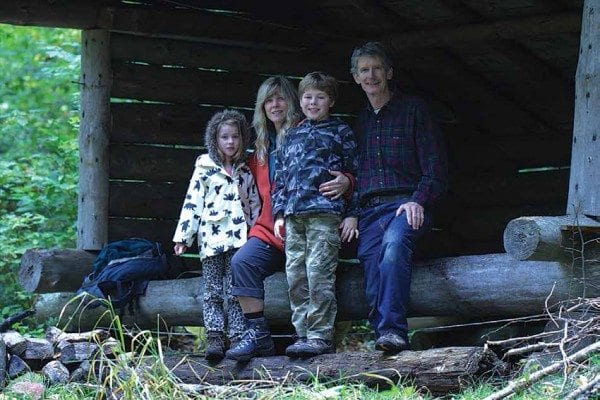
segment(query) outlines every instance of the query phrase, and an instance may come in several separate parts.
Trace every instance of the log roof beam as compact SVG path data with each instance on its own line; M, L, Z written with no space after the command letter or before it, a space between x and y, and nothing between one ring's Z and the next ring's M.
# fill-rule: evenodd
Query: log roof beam
M18 25L35 25L82 29L101 28L119 32L162 37L172 37L211 41L219 40L230 43L263 43L265 47L270 44L280 50L286 48L290 51L305 48L329 50L337 54L347 54L356 43L360 43L364 38L343 36L331 31L311 31L311 35L298 35L306 28L284 25L279 23L254 19L244 15L226 15L200 11L192 12L188 9L156 10L125 6L117 0L102 0L94 2L90 0L52 2L37 0L19 0L8 2L0 2L0 22ZM413 30L386 35L382 39L397 51L410 48L435 47L449 47L465 43L486 41L499 38L516 39L522 36L535 36L545 34L578 33L580 29L581 17L579 12L572 11L554 14L480 23L433 29ZM372 9L377 16L392 12L383 6L373 6L357 0L355 6ZM453 0L446 0L453 10ZM397 14L392 21L397 26Z

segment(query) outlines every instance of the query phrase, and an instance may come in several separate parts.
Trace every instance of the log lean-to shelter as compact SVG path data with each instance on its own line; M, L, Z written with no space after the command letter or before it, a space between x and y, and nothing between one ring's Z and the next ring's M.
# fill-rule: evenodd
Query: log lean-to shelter
M481 318L515 316L541 312L553 285L553 300L582 295L598 296L598 268L580 271L564 258L565 233L585 219L586 233L597 234L600 198L600 0L425 0L381 1L301 0L282 3L241 1L143 0L15 0L0 2L0 23L82 29L81 111L79 145L81 156L76 250L38 252L23 260L24 275L39 267L32 291L45 293L37 313L52 315L82 280L74 271L84 258L90 266L88 250L97 250L106 242L131 237L142 237L161 242L168 249L195 157L204 150L201 134L210 115L223 107L240 108L250 118L258 85L269 75L282 74L296 79L313 70L325 70L340 80L340 96L334 111L350 124L367 99L348 73L351 49L370 40L381 40L393 54L395 82L401 90L421 95L430 102L444 133L449 155L450 190L436 211L435 229L423 241L419 255L428 259L414 269L411 315L461 315ZM202 323L196 280L152 282L148 289L155 294L139 302L147 325L155 325L157 312L171 325ZM366 318L359 267L344 265L339 276L340 315L349 319ZM289 321L283 276L278 275L268 282L267 313L272 321ZM528 247L518 261L503 252L503 234L508 221L525 216L543 216L538 219L520 219L507 242ZM77 275L77 282L66 284L67 276Z

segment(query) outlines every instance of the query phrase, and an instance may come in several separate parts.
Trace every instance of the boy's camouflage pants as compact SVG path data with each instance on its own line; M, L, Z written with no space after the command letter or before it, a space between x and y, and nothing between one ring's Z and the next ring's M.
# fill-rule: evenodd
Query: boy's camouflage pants
M298 336L303 337L331 340L333 336L333 331L337 308L335 292L335 274L338 262L338 253L340 246L339 226L341 221L341 216L329 214L311 214L296 216L288 216L285 221L286 235L285 247L286 259L286 274L289 287L289 295L292 312L292 322Z

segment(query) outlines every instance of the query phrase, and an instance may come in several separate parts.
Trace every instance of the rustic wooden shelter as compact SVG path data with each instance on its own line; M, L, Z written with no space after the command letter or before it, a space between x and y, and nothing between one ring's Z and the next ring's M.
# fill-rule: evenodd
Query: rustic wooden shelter
M501 276L509 286L515 270L526 271L533 264L512 264L500 256L474 259L469 256L503 252L503 234L509 220L524 216L571 216L557 220L535 219L517 225L505 240L523 244L525 238L533 239L521 260L538 260L534 275L523 272L521 282L529 278L533 287L541 276L551 288L553 279L565 280L570 276L552 254L537 249L538 243L561 248L561 227L574 226L574 216L588 216L590 226L600 215L600 57L600 0L426 0L382 1L303 0L279 4L233 0L13 0L0 3L0 23L76 28L82 30L80 167L78 249L95 251L108 241L137 236L157 240L169 247L194 158L203 151L202 134L207 118L222 106L240 108L250 115L258 86L268 75L281 74L296 78L314 70L326 70L341 81L341 94L334 111L351 123L366 100L348 71L351 49L369 40L383 41L393 53L395 82L401 90L417 93L429 100L445 135L450 161L450 192L436 212L435 229L423 243L421 253L428 258L453 256L457 259L422 270L419 296L435 285L446 307L418 309L422 315L482 312L476 301L490 294L490 286L468 290L447 284ZM525 310L517 304L507 312L500 306L485 315L511 315ZM498 268L499 274L462 275L479 267ZM547 287L540 286L535 305L543 304ZM529 301L530 289L523 289L523 302ZM504 293L503 301L521 294ZM477 292L472 299L460 297ZM428 274L437 274L435 284Z

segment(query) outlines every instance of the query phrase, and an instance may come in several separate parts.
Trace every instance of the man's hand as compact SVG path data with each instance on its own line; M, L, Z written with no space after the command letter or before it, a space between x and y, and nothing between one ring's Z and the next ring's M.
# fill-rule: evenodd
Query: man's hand
M347 217L340 223L340 237L342 241L351 242L354 238L358 238L359 234L357 227L357 217Z
M277 218L274 224L274 231L275 237L283 241L285 240L285 222L284 218L280 217L281 218Z
M347 191L350 186L350 179L340 171L335 171L329 170L329 173L336 178L323 183L319 187L320 193L332 200L335 200L341 197Z
M179 243L175 243L173 250L174 250L174 254L178 256L186 252L187 248L187 246L183 243L177 242Z
M402 212L405 212L408 224L415 230L419 229L423 225L424 219L424 208L419 204L415 202L408 202L403 204L397 209L396 214L397 217L401 215Z

